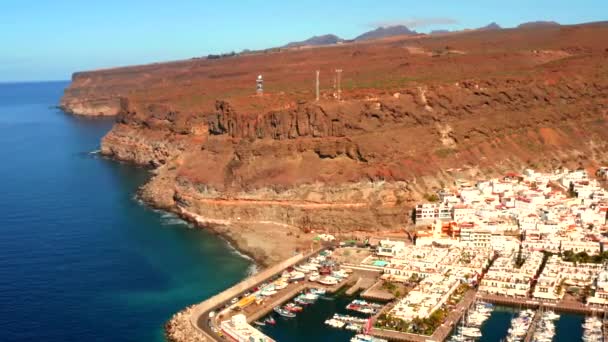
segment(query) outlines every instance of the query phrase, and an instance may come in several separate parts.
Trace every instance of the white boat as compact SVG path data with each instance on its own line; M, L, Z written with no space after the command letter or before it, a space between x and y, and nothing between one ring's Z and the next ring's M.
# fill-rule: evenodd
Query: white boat
M322 288L312 288L311 287L310 292L316 295L324 295L326 294L326 290Z
M277 292L274 285L271 284L264 287L260 292L261 295L266 297L271 296L277 293Z
M361 327L363 326L358 324L352 323L350 323L345 326L345 329L353 331L361 331L363 327Z
M380 338L375 337L368 335L362 334L358 334L351 338L350 342L388 342L387 340Z
M583 341L586 342L598 341L603 340L602 326L602 322L599 318L590 316L586 318L583 326L584 331L583 332Z
M297 265L294 267L295 271L297 271L303 273L309 273L310 271L311 270L306 269L299 265Z
M468 327L464 327L461 329L461 333L463 336L477 338L482 336L482 335L479 329L475 328Z
M309 281L314 282L318 281L320 278L320 274L319 276L318 272L314 272L308 277Z
M348 315L338 314L337 313L331 318L338 320L350 323L355 323L359 325L364 325L368 323L368 319L352 316Z
M293 313L289 311L279 307L275 307L273 310L278 314L284 317L289 318L293 318L297 316Z
M319 296L313 293L305 293L307 294L303 295L303 299L306 301L310 301L313 302L317 300Z
M534 314L533 310L528 309L519 312L518 316L511 320L511 326L508 331L507 341L518 341L523 340L527 333L531 325Z
M273 289L266 289L262 291L261 290L260 294L267 297L272 296L278 293L277 292L277 291Z
M332 286L338 284L338 280L335 278L330 276L326 276L326 277L320 279L318 282L324 285Z
M303 264L305 265L301 265L301 268L305 270L307 270L307 272L313 272L318 270L318 266L311 264Z
M275 290L281 290L287 287L288 285L288 283L287 282L283 280L280 280L274 283Z
M325 321L325 324L335 328L339 328L339 329L343 328L346 324L346 323L332 318Z
M305 274L302 272L295 271L293 272L292 272L290 277L289 280L290 281L299 281L305 279Z
M543 317L547 317L547 319L554 320L556 320L560 318L560 315L555 313L556 312L550 311L546 311L548 312L545 312Z
M343 279L348 277L348 274L343 270L339 270L337 271L333 271L331 274L332 277L337 278Z

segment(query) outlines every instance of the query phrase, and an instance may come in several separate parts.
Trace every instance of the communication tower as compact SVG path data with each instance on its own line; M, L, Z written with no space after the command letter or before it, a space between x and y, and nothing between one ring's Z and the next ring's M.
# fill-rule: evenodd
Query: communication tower
M263 79L262 75L258 75L257 79L256 80L256 94L259 95L263 95Z

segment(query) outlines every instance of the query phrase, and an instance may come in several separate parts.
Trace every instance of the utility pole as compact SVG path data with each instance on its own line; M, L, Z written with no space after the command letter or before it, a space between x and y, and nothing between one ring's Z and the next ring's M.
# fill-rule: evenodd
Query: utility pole
M319 99L319 79L320 71L318 70L316 70L316 100L318 103Z
M336 77L337 93L337 97L338 101L341 101L341 79L342 69L336 69Z

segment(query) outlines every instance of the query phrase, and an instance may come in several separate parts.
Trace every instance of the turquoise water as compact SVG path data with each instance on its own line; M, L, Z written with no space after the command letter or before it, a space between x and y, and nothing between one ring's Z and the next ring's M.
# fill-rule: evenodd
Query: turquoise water
M556 335L553 340L556 342L582 341L583 331L582 324L584 323L585 317L582 315L568 314L561 313L558 321L556 322L555 327Z
M508 330L510 326L511 319L517 316L519 311L518 309L500 306L497 306L488 319L481 327L482 337L478 341L485 342L496 342L501 341L506 338ZM572 314L560 314L560 319L555 323L556 333L552 341L561 342L582 341L582 325L584 321L584 316Z
M343 330L332 328L324 324L325 320L330 318L336 313L364 317L344 308L357 296L348 296L341 294L324 296L330 300L324 299L320 299L313 305L306 306L302 312L298 313L296 318L285 318L275 314L272 314L277 322L276 326L264 326L261 330L269 336L278 341L308 342L313 341L326 342L341 341L348 341L355 334L347 330Z
M247 274L251 262L236 254L223 240L203 230L194 229L172 216L151 210L139 204L134 198L135 190L149 177L146 170L104 159L90 152L98 149L100 138L112 127L113 119L87 119L67 115L53 107L58 101L67 82L0 84L0 262L0 341L163 341L162 326L171 315L183 307L201 300L240 280Z
M279 341L294 341L298 342L317 341L348 341L355 334L344 330L339 330L323 325L325 320L332 317L334 313L357 315L345 309L346 305L356 297L351 297L340 294L331 297L331 301L320 300L314 305L307 307L295 318L289 319L272 314L278 323L274 326L266 326L261 328L267 335ZM517 316L519 309L497 306L488 319L481 327L482 337L477 341L484 342L499 342L505 340L512 318ZM584 316L571 314L561 314L560 318L556 323L556 335L552 341L559 342L570 342L582 340Z

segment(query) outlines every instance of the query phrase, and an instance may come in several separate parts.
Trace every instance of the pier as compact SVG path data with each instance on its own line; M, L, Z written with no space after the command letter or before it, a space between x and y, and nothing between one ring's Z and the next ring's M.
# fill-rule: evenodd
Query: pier
M604 308L589 306L579 302L569 301L552 302L529 298L508 297L494 294L479 294L478 296L481 300L500 305L536 309L549 309L554 311L587 315L596 315L605 313L606 309Z
M524 339L524 342L530 342L533 340L534 334L535 333L538 322L540 319L542 314L540 310L536 311L531 324L528 330Z
M394 295L388 292L381 289L383 282L382 280L378 280L378 281L362 293L361 297L368 300L372 300L386 302L396 299Z
M350 280L347 279L342 282L333 286L326 286L308 281L303 281L293 285L285 289L278 295L274 297L262 306L255 307L255 311L249 312L245 309L248 322L253 322L265 316L272 311L274 307L279 306L290 300L301 292L311 288L324 288L329 293L334 293L336 292L348 284Z
M360 269L355 271L358 276L357 282L346 291L346 295L350 296L361 290L366 290L373 286L377 282L377 278L380 276L380 272L376 271L361 270Z

